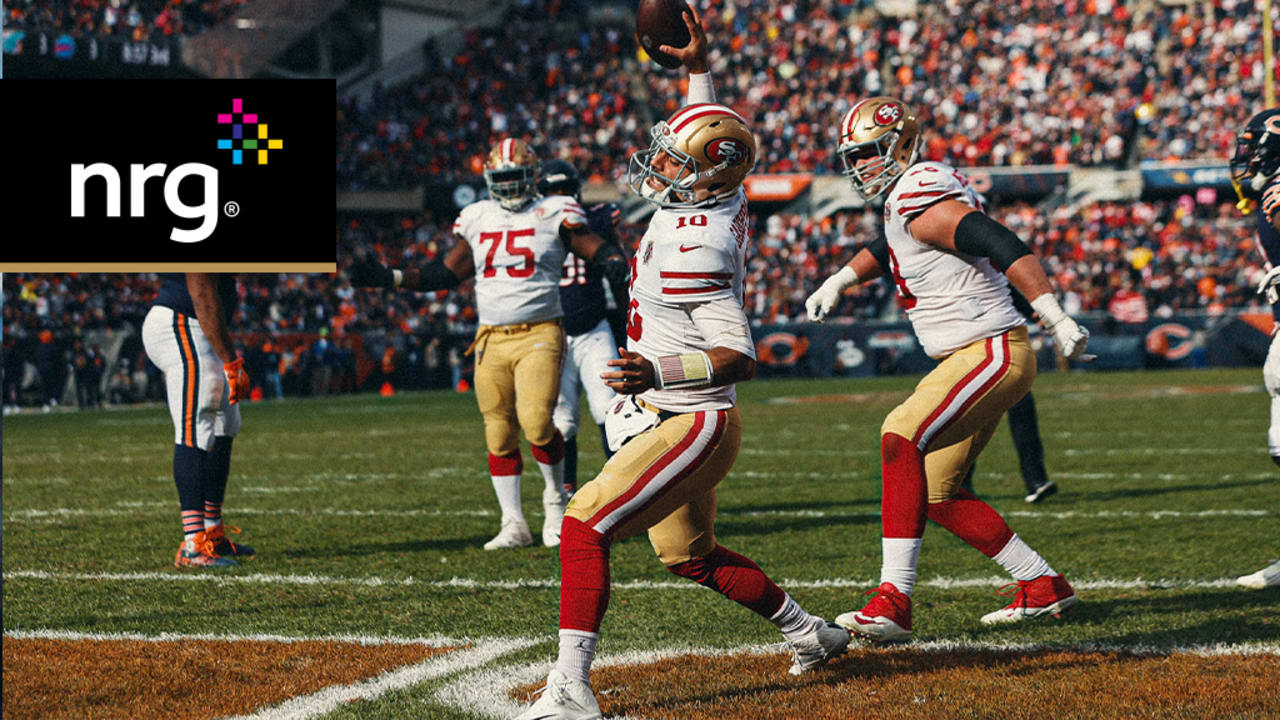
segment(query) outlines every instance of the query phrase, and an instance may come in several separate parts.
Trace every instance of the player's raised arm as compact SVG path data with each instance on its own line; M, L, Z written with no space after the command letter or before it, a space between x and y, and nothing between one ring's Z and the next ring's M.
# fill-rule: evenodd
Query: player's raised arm
M348 276L353 284L361 287L402 288L415 291L431 291L452 289L474 274L474 260L469 244L460 237L454 246L444 258L422 265L401 270L389 268L370 256L359 257L348 270Z
M988 258L994 267L1005 274L1011 284L1029 300L1044 327L1051 332L1063 355L1071 360L1081 356L1086 349L1089 333L1064 312L1054 296L1051 285L1039 262L1027 245L1005 226L965 203L948 199L930 206L908 224L908 230L917 241L972 256Z
M690 12L681 14L689 33L690 41L685 47L677 48L664 44L657 49L680 60L689 73L687 94L685 105L715 102L715 94L709 69L707 37L697 10L690 5Z

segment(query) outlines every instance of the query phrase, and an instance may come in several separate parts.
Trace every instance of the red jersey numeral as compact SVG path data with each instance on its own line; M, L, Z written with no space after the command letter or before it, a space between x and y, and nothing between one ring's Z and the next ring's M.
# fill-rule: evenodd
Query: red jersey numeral
M535 230L531 228L519 230L511 230L504 232L485 232L480 234L479 241L482 245L487 242L493 243L485 255L482 273L482 277L488 278L496 276L498 267L493 264L496 254L505 234L505 250L508 255L515 257L523 257L524 263L518 267L513 265L504 266L508 275L515 278L525 278L534 274L536 267L534 253L531 248L521 247L515 243L518 238L532 238L535 234Z
M627 321L627 334L630 339L638 341L642 338L642 319L638 311L638 300L632 299L629 305Z
M683 228L687 226L694 227L707 227L708 219L704 213L690 216L678 216L677 221L676 229Z
M901 299L905 308L909 310L914 308L917 303L917 298L912 294L900 272L899 265L896 256L891 247L888 249L889 255L891 272L893 281L897 289L898 294Z

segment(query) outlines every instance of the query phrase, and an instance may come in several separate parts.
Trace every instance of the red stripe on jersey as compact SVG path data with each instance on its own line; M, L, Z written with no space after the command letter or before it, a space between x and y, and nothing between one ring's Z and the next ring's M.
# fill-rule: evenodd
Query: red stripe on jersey
M724 273L702 272L674 272L660 271L660 278L677 279L732 279L733 274L728 272Z
M685 294L708 293L718 290L728 289L729 285L712 284L712 285L694 288L672 288L662 287L662 293L667 294Z
M939 195L949 191L941 190L934 191L924 191L901 194L898 199L902 200L919 197L927 197Z

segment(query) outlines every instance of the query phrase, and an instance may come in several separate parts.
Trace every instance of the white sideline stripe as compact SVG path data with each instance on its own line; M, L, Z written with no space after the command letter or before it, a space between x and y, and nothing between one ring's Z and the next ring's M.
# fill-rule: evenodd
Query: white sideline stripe
M1260 517L1273 515L1271 510L1223 508L1192 511L1174 510L1140 511L1074 511L1010 510L1002 514L1009 517L1062 520L1088 519L1143 518L1157 520L1173 518ZM119 501L116 508L60 508L16 510L5 515L5 522L41 521L54 523L63 518L86 517L130 517L142 514L174 511L174 503L165 501ZM369 510L284 508L280 509L235 507L231 515L263 516L384 517L492 517L498 514L492 510ZM834 518L876 520L881 517L880 512L849 512L837 510L767 510L737 511L730 509L717 510L718 518L791 517ZM539 518L541 511L532 510L527 514Z
M1039 644L1012 644L969 641L942 641L918 642L889 646L872 646L854 641L856 649L874 647L876 652L903 654L923 653L936 654L960 651L979 651L1027 654L1049 651L1085 654L1115 652L1155 657L1184 654L1208 657L1273 655L1280 656L1280 643L1255 643L1172 646L1094 644L1090 643L1062 646ZM489 668L462 676L435 692L434 700L452 708L467 711L486 718L512 718L527 707L511 700L510 693L515 687L540 681L551 668L551 663L535 663L514 667ZM754 644L730 648L679 648L645 651L634 651L602 656L593 664L594 668L643 665L670 658L685 656L705 657L783 654L785 650L783 644L763 645ZM643 720L627 714L614 720Z
M472 578L454 577L448 580L423 580L414 578L348 577L309 575L252 574L240 575L190 574L172 572L104 573L59 573L37 570L13 570L2 573L5 580L93 581L110 582L161 582L267 585L355 586L375 587L408 586L436 589L480 589L484 590L555 589L561 587L557 579L481 580ZM1206 580L1183 580L1132 578L1071 579L1072 586L1078 589L1178 589L1235 587L1235 577ZM781 579L778 584L787 589L870 588L878 584L878 578L837 578L818 580ZM945 589L1001 586L1013 581L1000 575L975 578L958 578L940 577L920 581L916 585ZM692 582L632 580L611 584L612 590L703 590L702 586Z
M296 643L309 642L339 642L369 646L392 645L420 645L430 647L464 646L475 644L478 640L467 638L455 638L439 635L412 637L337 634L333 635L293 636L273 634L159 633L148 634L129 632L103 633L89 633L67 630L41 628L29 630L16 629L4 631L3 637L17 639L41 639L75 641L124 641L157 642L201 641Z
M501 656L530 646L537 641L520 638L485 640L472 649L443 655L405 668L385 672L372 679L349 685L327 688L313 694L294 698L250 715L235 716L226 720L304 720L327 714L352 701L376 699L386 693L410 687L426 680L485 665Z

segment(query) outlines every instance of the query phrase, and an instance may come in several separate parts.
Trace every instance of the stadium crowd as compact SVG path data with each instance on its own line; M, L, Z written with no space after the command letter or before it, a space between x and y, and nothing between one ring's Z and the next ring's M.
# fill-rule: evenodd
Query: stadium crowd
M929 133L922 157L959 166L1051 164L1108 165L1139 158L1161 160L1229 156L1234 127L1249 115L1261 95L1261 21L1251 2L1224 0L1183 6L1098 0L920 3L917 15L898 18L881 15L872 0L748 0L707 6L702 17L716 39L710 56L721 100L752 117L761 142L760 172L831 171L835 160L830 152L838 120L853 98L883 93L899 95L913 107ZM648 142L643 132L653 121L675 110L683 91L681 74L644 62L626 26L587 24L584 13L560 15L558 22L531 22L518 13L496 27L470 31L462 50L448 58L427 46L428 70L410 81L376 91L369 99L344 98L338 105L338 179L342 189L411 186L430 176L447 182L479 174L484 155L497 138L510 134L526 138L546 154L572 160L594 180L620 179L630 153ZM536 16L543 3L531 3L526 12Z
M237 8L250 0L15 0L5 3L6 27L37 31L64 32L76 37L115 37L138 42L161 36L196 35L229 18Z

